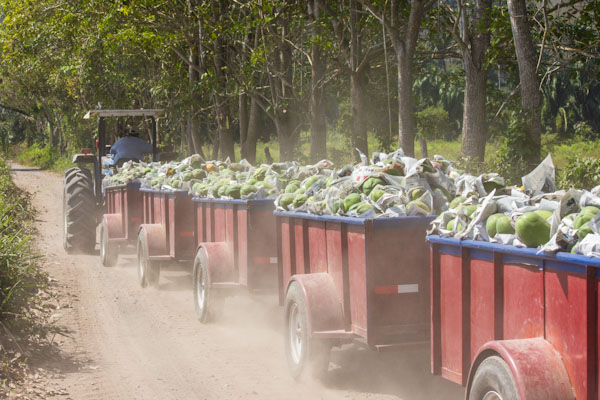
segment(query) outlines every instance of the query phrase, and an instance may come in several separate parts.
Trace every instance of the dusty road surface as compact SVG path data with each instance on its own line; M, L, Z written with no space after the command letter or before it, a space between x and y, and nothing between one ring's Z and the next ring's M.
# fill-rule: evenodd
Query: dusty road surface
M407 352L377 353L353 346L332 352L330 371L323 381L307 379L296 383L287 373L283 348L283 332L282 309L278 308L276 296L240 296L226 301L222 318L215 323L203 325L196 320L192 299L190 272L185 266L172 266L162 273L159 289L141 289L138 284L133 250L119 259L118 265L112 268L103 268L97 255L67 255L62 248L62 176L21 166L13 165L13 178L17 185L31 193L38 213L37 222L38 229L37 246L45 256L44 268L56 282L60 298L55 315L60 326L71 333L68 337L56 337L61 354L45 362L44 369L51 370L47 398L74 399L405 399L462 399L463 389L429 373L428 349Z

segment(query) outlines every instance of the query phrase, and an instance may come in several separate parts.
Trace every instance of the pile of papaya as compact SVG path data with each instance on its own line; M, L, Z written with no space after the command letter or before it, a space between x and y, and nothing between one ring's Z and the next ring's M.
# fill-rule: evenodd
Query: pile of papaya
M425 159L418 160L404 155L402 150L390 154L374 153L370 160L360 153L361 162L331 171L329 174L318 174L302 180L296 179L289 182L284 191L277 198L275 203L278 210L310 213L318 215L331 215L367 218L410 216L418 216L436 214L444 210L455 191L454 183L446 174L451 164L440 157L433 160Z
M524 187L504 186L502 178L494 174L485 174L475 178L463 173L456 181L458 194L448 203L448 209L440 214L432 223L430 233L462 239L478 240L523 247L536 248L543 252L552 253L566 251L578 254L593 255L600 249L600 186L589 191L574 189L532 193Z

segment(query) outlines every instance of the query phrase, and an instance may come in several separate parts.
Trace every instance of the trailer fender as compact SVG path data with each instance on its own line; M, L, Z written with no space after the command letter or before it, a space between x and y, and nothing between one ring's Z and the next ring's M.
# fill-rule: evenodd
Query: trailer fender
M295 281L299 286L306 306L308 330L311 336L318 332L344 331L344 322L342 305L337 295L335 285L330 275L326 273L311 273L292 276L286 288L286 296L291 284Z
M224 242L215 242L213 243L201 243L198 247L198 251L204 251L207 268L211 283L228 282L238 281L235 275L235 266L231 246Z
M148 257L160 257L169 256L169 251L167 245L167 237L165 228L160 224L141 224L138 232L138 236L141 234L145 236L146 241L148 248Z
M123 218L122 214L118 213L119 214L104 214L102 223L106 230L107 234L109 240L116 239L121 239L125 237L125 233L123 229Z
M559 354L549 342L542 338L504 340L487 342L479 350L471 367L467 383L467 394L465 398L469 398L472 383L476 370L483 360L494 355L499 356L506 362L512 373L521 400L537 400L541 399L556 400L576 399L565 367Z

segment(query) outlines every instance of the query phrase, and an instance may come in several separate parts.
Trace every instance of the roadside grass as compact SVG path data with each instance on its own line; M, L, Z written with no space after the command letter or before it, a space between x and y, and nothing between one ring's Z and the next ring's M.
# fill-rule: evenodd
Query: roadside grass
M45 301L49 296L46 291L47 277L45 273L41 272L38 265L39 257L31 241L31 236L34 232L33 224L34 212L28 195L17 187L11 180L9 166L0 157L0 398L14 387L14 382L22 378L26 370L25 362L32 349L48 343L47 339L49 332L58 332L48 322L48 309Z

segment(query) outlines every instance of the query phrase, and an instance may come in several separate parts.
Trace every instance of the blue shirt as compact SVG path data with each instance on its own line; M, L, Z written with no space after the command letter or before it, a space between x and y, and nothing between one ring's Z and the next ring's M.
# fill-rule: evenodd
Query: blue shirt
M153 149L152 145L144 140L134 136L127 136L117 140L111 147L110 152L114 156L113 159L114 163L116 164L120 158L131 158L141 160L143 155L147 153L151 154Z

